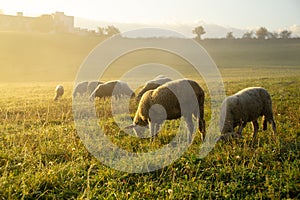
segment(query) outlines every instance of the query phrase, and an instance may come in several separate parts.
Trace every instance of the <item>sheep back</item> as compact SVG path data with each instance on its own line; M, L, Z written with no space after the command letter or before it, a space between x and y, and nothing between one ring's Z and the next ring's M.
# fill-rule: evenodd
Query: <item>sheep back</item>
M151 80L147 82L146 83L143 87L138 93L136 97L136 101L138 102L140 100L144 93L150 90L151 90L155 89L163 84L168 83L166 82L172 81L171 79L166 77L162 75L160 75Z
M221 124L224 123L224 125L221 131L223 134L229 132L233 132L234 128L243 122L245 123L257 120L257 118L264 115L268 119L273 119L272 107L272 103L270 95L267 90L261 87L249 87L251 88L246 88L225 99L222 104L221 117Z
M81 96L87 93L88 81L82 81L84 82L79 82L76 86L73 93L73 97L80 96Z
M87 87L87 91L89 95L92 94L92 93L96 88L98 85L103 84L103 82L99 81L89 81Z
M135 124L141 125L139 121L143 121L144 124L149 118L149 110L153 105L158 104L164 107L167 117L167 119L177 119L183 116L194 114L196 115L200 112L197 109L203 110L204 105L204 92L200 86L194 81L190 80L181 79L179 80L171 81L162 85L155 89L147 91L142 97L140 101L136 115L134 121ZM196 103L190 100L195 97L196 94ZM190 91L191 87L194 91L194 93ZM157 113L158 119L161 113ZM179 104L178 98L180 98L180 102ZM179 107L183 105L183 108Z
M127 83L120 81L116 80L118 81L109 81L103 84L99 84L91 95L92 96L101 98L104 97L119 96L123 95L130 96L134 93L133 92Z

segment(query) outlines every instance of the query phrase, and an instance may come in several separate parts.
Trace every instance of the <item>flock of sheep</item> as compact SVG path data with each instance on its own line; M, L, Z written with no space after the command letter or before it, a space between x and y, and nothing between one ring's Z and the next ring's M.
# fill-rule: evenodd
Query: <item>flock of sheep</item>
M205 136L204 103L205 94L200 85L196 81L185 79L172 80L162 75L160 75L151 80L146 82L140 91L136 95L126 82L117 80L105 82L95 81L87 82L89 81L82 82L77 85L73 93L73 98L79 96L88 95L90 100L94 100L95 97L101 98L106 97L127 95L135 99L138 106L132 124L126 127L128 129L133 128L138 135L139 133L139 127L149 126L151 136L156 135L165 120L177 119L183 117L189 130L189 134L192 135L194 128L192 121L193 117L198 121L199 130L202 134L203 140ZM274 134L276 134L276 125L273 118L272 103L271 97L267 90L261 87L248 87L232 95L225 98L221 106L220 125L221 136L217 140L223 139L227 140L230 137L242 137L242 131L248 122L252 122L254 131L253 137L256 137L258 130L258 123L257 121L260 116L264 116L263 126L263 130L266 130L268 121L271 124ZM64 94L64 86L58 85L55 90L56 94L53 100L57 100ZM233 131L238 126L238 132Z

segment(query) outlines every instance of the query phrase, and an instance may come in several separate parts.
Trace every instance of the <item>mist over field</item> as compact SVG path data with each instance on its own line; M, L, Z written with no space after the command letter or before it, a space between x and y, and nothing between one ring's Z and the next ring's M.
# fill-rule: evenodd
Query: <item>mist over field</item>
M105 40L105 37L93 36L84 36L68 34L53 34L33 33L11 32L0 32L0 39L1 43L0 48L0 82L59 81L74 81L77 73L84 60L95 47ZM207 51L221 71L233 68L240 68L245 69L254 68L275 67L278 69L295 70L297 75L300 64L299 54L300 50L300 39L295 39L259 40L255 39L247 40L238 39L234 40L222 39L205 39L199 43ZM131 53L116 60L111 67L115 69L124 70L132 67L150 62L161 62L172 67L185 69L188 64L178 58L170 53L162 53L154 50L150 53L145 50ZM124 40L133 43L138 43L144 40L159 40L159 38L136 38L138 39L129 38ZM172 44L181 39L171 38L167 40ZM118 78L118 74L115 74L113 78Z

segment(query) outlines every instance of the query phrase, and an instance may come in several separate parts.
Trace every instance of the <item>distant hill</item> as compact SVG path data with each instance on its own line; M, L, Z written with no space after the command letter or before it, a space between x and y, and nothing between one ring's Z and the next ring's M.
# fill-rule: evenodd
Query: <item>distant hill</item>
M233 32L234 37L242 37L243 34L250 30L241 29L227 26L223 26L215 24L207 23L201 20L189 23L167 24L169 23L154 24L132 23L120 23L116 22L100 21L88 19L77 17L75 17L75 26L89 29L96 30L98 26L103 27L113 25L120 29L121 32L126 34L126 32L138 29L149 28L158 28L170 30L177 32L185 36L186 37L191 38L195 36L192 32L194 28L200 25L204 27L206 32L203 36L203 38L224 38L228 32Z
M103 38L72 35L61 35L53 34L53 35L37 33L2 32L0 34L0 81L38 81L73 80L82 61L97 44L103 40Z
M296 66L300 67L300 39L281 39L267 40L249 39L251 40L243 39L232 40L220 39L212 39L210 40L204 40L200 42L202 46L206 49L215 61L219 67L272 67L281 67Z
M21 33L19 32L0 32L0 82L15 81L74 81L80 65L92 49L105 38L95 36L84 36L60 34ZM214 60L218 66L222 68L231 67L267 67L271 66L278 67L300 67L300 60L299 56L300 50L300 39L278 40L240 40L208 39L200 42ZM115 69L121 69L125 70L130 67L149 62L163 62L168 65L177 67L180 69L184 69L187 63L166 53L162 53L154 60L154 52L145 51L130 55L113 63ZM112 74L117 75L121 70L115 70ZM141 39L130 39L135 42ZM171 39L174 43L178 39Z

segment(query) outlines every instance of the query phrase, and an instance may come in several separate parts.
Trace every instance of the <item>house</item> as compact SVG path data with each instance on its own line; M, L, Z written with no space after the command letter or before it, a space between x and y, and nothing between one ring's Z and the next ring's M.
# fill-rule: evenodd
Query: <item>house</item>
M18 12L17 15L8 15L0 14L0 31L21 31L32 32L36 31L43 32L56 32L73 33L74 31L74 17L65 15L64 12L56 12L50 15L42 15L38 17L33 17L23 16L23 12Z

